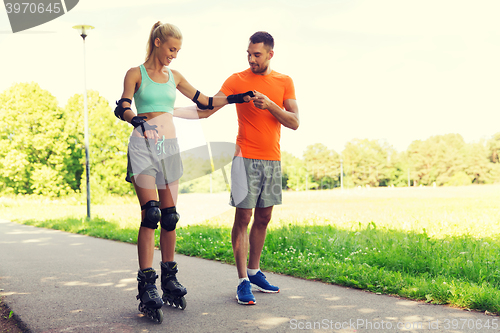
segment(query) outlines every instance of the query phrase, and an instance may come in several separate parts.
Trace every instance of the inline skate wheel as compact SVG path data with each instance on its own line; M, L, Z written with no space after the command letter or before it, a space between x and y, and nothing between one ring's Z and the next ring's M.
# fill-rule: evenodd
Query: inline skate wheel
M158 324L161 324L163 321L163 311L160 309L156 309L155 312L155 318L153 319L157 320Z
M176 305L179 309L184 310L186 308L187 302L184 296L180 298Z

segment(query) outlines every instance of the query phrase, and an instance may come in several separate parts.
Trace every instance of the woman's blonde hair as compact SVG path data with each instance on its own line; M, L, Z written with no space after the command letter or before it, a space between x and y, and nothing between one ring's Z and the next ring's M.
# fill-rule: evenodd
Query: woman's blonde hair
M182 34L178 27L172 24L167 23L163 24L159 21L154 24L151 30L149 39L147 44L146 61L150 59L155 47L155 41L158 37L162 43L166 42L168 38L172 37L177 39L182 40Z

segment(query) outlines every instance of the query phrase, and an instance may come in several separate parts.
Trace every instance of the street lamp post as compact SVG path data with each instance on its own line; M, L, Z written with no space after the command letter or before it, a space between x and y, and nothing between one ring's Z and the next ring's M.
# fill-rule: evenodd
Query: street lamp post
M86 60L85 43L85 39L87 36L87 31L95 28L89 25L77 25L72 27L78 30L83 40L83 57L84 67L83 65L84 73L84 135L85 145L86 167L86 179L87 201L87 217L90 221L91 216L90 209L90 180L89 157L89 149L88 126L88 111L87 100L86 77Z

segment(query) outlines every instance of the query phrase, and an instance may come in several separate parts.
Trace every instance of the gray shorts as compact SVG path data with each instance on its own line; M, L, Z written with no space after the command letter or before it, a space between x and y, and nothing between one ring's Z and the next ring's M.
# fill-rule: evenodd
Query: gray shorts
M183 171L181 156L177 138L167 139L160 139L156 145L153 140L149 140L149 150L145 138L130 136L127 157L128 161L126 181L131 182L131 177L139 174L144 175L148 175L156 178L156 185L162 185L169 184L181 178Z
M282 202L282 188L281 161L275 161L251 159L235 156L233 159L231 171L231 190L230 205L234 207L251 209L256 207L263 208L281 204Z

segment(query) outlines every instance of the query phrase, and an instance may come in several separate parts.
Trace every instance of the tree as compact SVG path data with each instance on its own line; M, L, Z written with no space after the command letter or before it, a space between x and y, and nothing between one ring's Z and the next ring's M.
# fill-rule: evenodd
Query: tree
M65 169L65 162L69 157L67 139L69 134L64 131L64 111L58 107L56 98L35 83L19 83L0 94L0 182L2 186L2 192L9 192L17 194L38 194L50 196L59 196L73 192L64 177Z
M312 183L312 187L319 188L333 188L339 186L340 182L340 155L333 150L329 150L326 146L320 143L309 145L303 155L306 168L307 174L311 176Z
M399 153L391 149L391 154L389 160L388 168L386 173L386 177L387 183L382 185L401 187L408 186L408 167L409 169L406 153Z
M344 159L344 171L346 174L346 183L355 186L385 186L390 185L390 176L393 172L391 164L392 157L396 154L395 150L391 146L384 142L380 142L376 140L361 139L355 139L347 143L342 155Z
M287 152L282 152L282 187L286 189L299 190L305 190L306 176L307 172L303 161L300 159ZM308 183L311 181L308 179Z
M418 140L411 143L407 151L409 163L411 170L411 177L415 184L431 185L435 182L438 185L442 185L448 182L455 173L465 170L465 163L466 145L461 135L457 134L449 134L430 137L425 141Z
M500 132L497 132L488 142L489 154L489 158L492 163L500 163Z
M496 182L500 182L500 132L498 132L488 141L489 157L489 158L492 163L491 168L492 168L491 173L490 171L492 181Z
M486 144L482 142L478 143L468 144L466 147L466 153L465 162L466 166L464 172L470 179L469 183L479 184L483 184L490 183L493 181L492 169L493 165L489 159L490 153Z
M128 123L121 121L115 117L109 103L95 91L88 91L89 130L90 180L91 191L99 196L105 193L124 194L132 192L132 186L125 181L127 162L126 156L128 141L132 129ZM69 99L65 109L65 114L67 118L66 131L71 133L71 144L70 148L73 159L67 164L72 173L72 177L84 193L86 184L84 168L85 164L83 96L76 94Z

